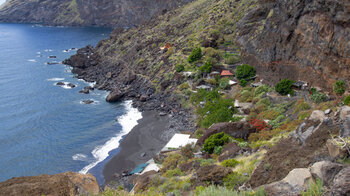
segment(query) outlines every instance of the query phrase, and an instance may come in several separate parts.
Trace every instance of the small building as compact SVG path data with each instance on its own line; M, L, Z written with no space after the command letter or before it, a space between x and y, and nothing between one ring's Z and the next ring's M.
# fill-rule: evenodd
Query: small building
M238 84L236 81L230 80L229 80L229 85L232 85L230 86Z
M171 45L168 43L166 43L163 48L162 46L160 49L163 50L171 48Z
M208 91L212 90L212 87L211 87L207 85L199 85L201 86L197 86L196 89L203 89Z
M162 150L161 150L162 152L171 150L176 149L180 149L178 148L183 147L187 145L187 144L191 144L194 145L197 141L198 140L194 138L190 138L190 135L186 134L175 134Z
M233 73L232 73L228 70L222 70L221 74L219 75L222 77L230 77L234 76Z
M214 71L209 74L209 78L215 78L215 77L220 75L220 72Z
M258 87L264 85L260 82L256 82L258 83L251 83L251 87L257 88Z
M298 81L292 84L292 88L295 90L307 90L308 84L306 82L300 81Z

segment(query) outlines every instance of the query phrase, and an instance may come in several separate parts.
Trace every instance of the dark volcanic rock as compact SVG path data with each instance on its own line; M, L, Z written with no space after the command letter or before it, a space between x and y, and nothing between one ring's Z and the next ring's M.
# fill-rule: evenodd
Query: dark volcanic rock
M70 83L66 85L70 87L72 88L75 88L77 86L71 83Z
M66 84L63 82L57 82L56 85L58 86L62 86Z
M106 97L106 101L109 102L116 102L120 100L123 96L124 94L122 92L118 91L114 91L112 92Z
M87 195L91 194L96 195L99 193L99 186L95 177L90 174L80 174L72 172L63 173L54 175L44 175L29 177L25 177L13 178L3 182L0 182L0 194L8 196L29 195L51 195L55 196L64 195Z
M220 162L225 160L228 159L233 158L238 155L238 154L241 149L236 143L231 143L229 144L223 149L221 154L218 158L218 159Z
M79 91L79 93L88 94L89 94L89 90L87 89L83 89Z
M91 104L95 102L92 100L83 100L85 101L81 101L85 104Z

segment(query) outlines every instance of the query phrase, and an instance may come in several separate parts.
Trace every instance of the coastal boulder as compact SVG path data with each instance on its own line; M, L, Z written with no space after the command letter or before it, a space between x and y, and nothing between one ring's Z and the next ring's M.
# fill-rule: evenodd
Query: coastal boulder
M223 132L235 138L239 138L247 140L250 134L256 132L255 128L252 127L249 123L245 122L224 122L220 123L214 124L203 134L203 136L197 140L197 145L203 145L205 140L211 136L212 135L218 133Z
M71 172L67 172L54 175L45 175L26 177L13 178L6 181L0 183L0 194L3 195L9 196L26 195L30 196L39 195L50 195L54 196L71 195L97 195L99 192L99 186L95 177L90 174L82 174Z
M123 96L123 93L119 91L114 91L112 92L107 96L106 101L108 102L112 102L110 103L115 102L116 102L120 100Z
M235 143L231 143L229 144L223 149L221 154L218 158L219 161L221 162L227 159L233 158L239 154L239 151L242 149Z

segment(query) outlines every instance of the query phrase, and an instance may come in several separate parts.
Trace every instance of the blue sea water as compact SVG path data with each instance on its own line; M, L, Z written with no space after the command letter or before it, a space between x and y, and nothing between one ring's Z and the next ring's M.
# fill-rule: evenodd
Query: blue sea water
M0 172L0 182L13 177L46 174L52 174L69 171L94 174L100 183L103 183L102 171L103 165L112 155L116 153L119 141L137 122L141 115L136 109L132 108L130 102L112 104L104 102L107 92L96 90L87 95L78 93L84 86L92 85L74 77L69 67L61 64L47 66L46 62L61 61L74 54L75 50L63 51L72 48L79 48L88 44L96 45L99 40L108 37L111 29L103 28L47 27L25 24L0 24ZM70 89L65 86L61 87L55 85L58 81L74 83L78 87ZM96 102L90 105L82 104L81 100L92 99ZM50 54L58 57L55 59L49 59Z

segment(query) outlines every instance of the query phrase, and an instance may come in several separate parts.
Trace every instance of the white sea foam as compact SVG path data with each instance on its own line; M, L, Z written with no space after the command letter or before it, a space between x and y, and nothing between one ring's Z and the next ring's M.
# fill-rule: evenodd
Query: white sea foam
M87 155L81 154L75 154L77 155L73 155L72 158L73 160L80 161L87 161Z
M34 59L29 59L26 61L33 62L38 62Z
M43 51L48 52L52 52L54 50L50 49L46 49Z
M51 79L47 79L47 81L62 81L66 78L49 78Z
M109 152L119 147L120 141L124 135L128 134L132 129L134 127L138 124L137 121L142 118L142 113L138 111L138 109L132 107L132 101L125 101L124 105L126 109L126 114L123 115L118 118L118 122L120 123L122 127L122 131L119 133L114 137L113 137L103 145L102 146L98 146L91 152L95 160L80 171L80 173L86 174L90 169L94 167L99 163L106 159L109 155Z

